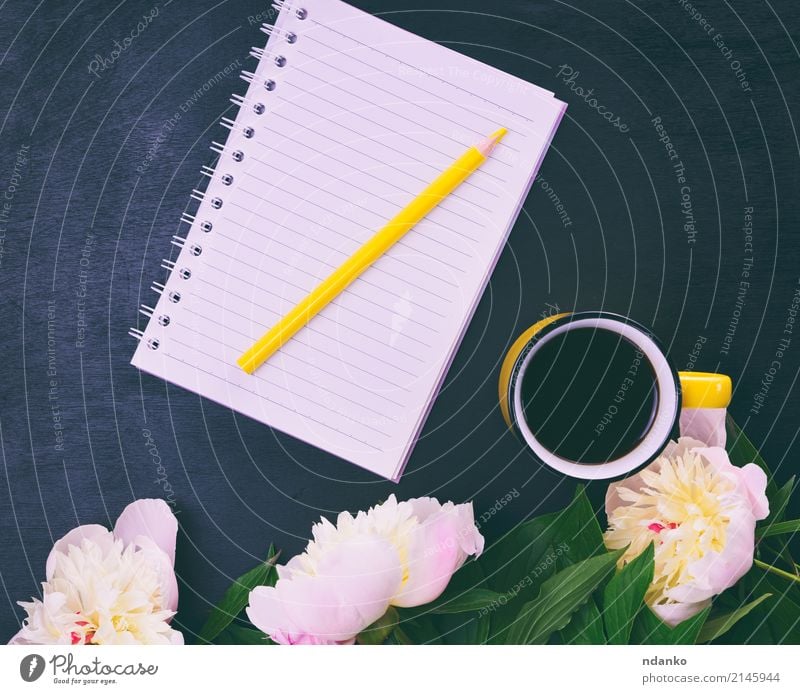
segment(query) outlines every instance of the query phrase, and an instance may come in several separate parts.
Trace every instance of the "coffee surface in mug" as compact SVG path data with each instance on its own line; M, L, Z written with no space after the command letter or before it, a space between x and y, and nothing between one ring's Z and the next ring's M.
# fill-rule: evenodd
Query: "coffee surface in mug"
M544 447L562 458L586 464L598 464L617 459L634 449L644 438L652 424L658 402L656 375L649 361L633 342L614 331L600 328L581 327L565 331L546 340L539 346L522 375L521 392L525 424Z

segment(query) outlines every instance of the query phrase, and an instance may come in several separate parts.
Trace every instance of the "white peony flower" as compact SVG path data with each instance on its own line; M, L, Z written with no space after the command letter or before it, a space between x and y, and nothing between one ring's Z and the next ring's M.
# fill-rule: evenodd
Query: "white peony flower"
M610 549L628 548L620 561L620 567L635 558L651 544L655 542L655 575L645 600L665 622L674 625L698 613L709 604L711 597L734 585L752 566L755 540L755 521L766 518L769 511L765 493L766 475L756 464L750 464L740 468L733 466L723 448L711 447L691 438L683 437L676 443L670 443L660 457L638 474L609 486L605 504L610 527L605 534L605 544Z
M354 516L346 512L339 514L336 526L324 518L312 528L313 539L302 554L295 556L284 566L277 567L279 579L274 587L257 587L251 594L247 614L253 623L277 642L285 644L317 644L352 643L358 633L381 617L391 605L405 607L424 604L437 598L469 555L479 555L485 542L475 526L471 504L440 503L431 497L398 502L392 494L386 502Z
M42 584L42 599L19 603L28 613L19 633L11 640L11 644L125 644L183 644L183 635L168 625L177 608L178 592L173 568L177 522L164 501L151 499L133 502L120 515L113 533L98 525L84 525L74 529L55 544L46 564L46 582Z

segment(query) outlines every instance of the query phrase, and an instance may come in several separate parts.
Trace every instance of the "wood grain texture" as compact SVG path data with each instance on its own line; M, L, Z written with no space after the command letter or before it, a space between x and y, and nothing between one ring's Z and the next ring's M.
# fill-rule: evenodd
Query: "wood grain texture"
M13 636L23 613L15 602L37 595L52 542L78 523L110 523L133 498L154 496L174 500L180 524L177 567L181 591L179 627L195 631L229 582L263 558L271 542L288 556L301 549L319 515L364 508L395 492L402 498L428 494L460 502L471 498L489 540L523 518L565 505L575 484L535 467L505 430L496 402L496 380L504 351L522 330L553 309L604 309L626 314L654 328L681 369L695 357L698 370L720 369L735 379L733 413L784 480L797 469L799 326L777 358L798 283L800 54L788 35L800 35L800 9L794 1L694 3L714 27L711 33L678 3L513 0L500 3L408 0L355 2L399 25L552 90L570 106L401 483L395 486L130 367L134 343L126 334L159 271L191 189L197 185L231 92L239 90L238 70L252 66L247 51L264 40L257 27L270 6L267 0L45 3L10 1L0 8L0 318L2 464L0 468L0 642ZM774 360L780 360L757 415L750 412ZM752 209L752 248L742 232L748 207ZM750 91L744 90L731 63L745 71ZM604 484L591 484L589 494L602 499ZM678 155L671 161L664 132Z

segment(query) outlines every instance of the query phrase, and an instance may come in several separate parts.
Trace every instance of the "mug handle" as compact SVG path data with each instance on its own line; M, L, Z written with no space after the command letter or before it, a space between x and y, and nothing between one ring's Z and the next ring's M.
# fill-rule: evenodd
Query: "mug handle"
M708 409L727 408L730 403L732 394L732 381L728 375L705 372L683 371L678 373L682 392L682 409Z

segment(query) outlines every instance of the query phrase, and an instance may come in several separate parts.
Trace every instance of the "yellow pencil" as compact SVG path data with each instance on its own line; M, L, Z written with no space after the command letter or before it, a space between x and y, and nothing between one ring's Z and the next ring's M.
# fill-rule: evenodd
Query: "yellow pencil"
M237 364L246 372L251 374L347 287L464 181L484 162L497 144L507 132L506 128L501 128L471 147L379 231L246 351L237 359Z

